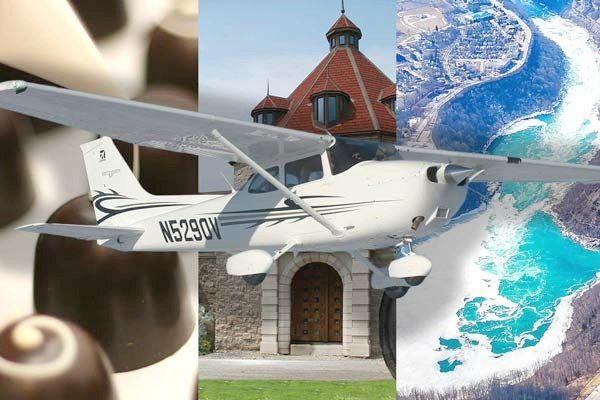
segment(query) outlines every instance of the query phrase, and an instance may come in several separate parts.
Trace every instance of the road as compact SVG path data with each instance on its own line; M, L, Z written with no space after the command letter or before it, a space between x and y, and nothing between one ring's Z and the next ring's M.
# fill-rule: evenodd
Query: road
M382 359L350 359L346 358L330 359L296 359L287 356L275 359L230 359L201 357L199 363L199 379L240 380L375 380L392 379L390 374Z

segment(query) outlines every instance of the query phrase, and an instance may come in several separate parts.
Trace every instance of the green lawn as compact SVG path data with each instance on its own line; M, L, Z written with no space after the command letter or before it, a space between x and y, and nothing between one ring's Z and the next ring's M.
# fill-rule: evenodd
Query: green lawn
M198 399L205 400L289 400L355 400L370 399L391 400L395 399L395 381L391 380L365 381L306 381L244 380L228 381L220 380L204 380L199 382L200 395Z

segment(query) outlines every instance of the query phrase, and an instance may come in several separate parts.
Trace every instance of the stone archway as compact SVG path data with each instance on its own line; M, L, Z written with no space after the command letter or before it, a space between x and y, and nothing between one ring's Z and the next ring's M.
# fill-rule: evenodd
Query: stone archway
M342 355L348 356L365 357L370 356L370 329L369 272L363 265L353 260L348 253L331 253L305 252L296 254L288 253L281 256L277 262L271 269L261 287L261 336L260 351L264 354L290 354L291 346L292 317L291 286L295 274L304 266L313 263L323 263L334 269L342 280L343 287L342 294Z

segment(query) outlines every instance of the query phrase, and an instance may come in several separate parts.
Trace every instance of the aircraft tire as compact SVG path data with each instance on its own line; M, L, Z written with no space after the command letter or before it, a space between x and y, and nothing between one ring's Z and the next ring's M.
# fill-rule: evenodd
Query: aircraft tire
M417 276L413 277L405 278L406 283L410 285L411 286L417 286L421 284L425 280L426 276Z
M396 377L396 299L391 297L384 292L381 302L379 312L379 330L380 344L384 360L387 367L393 377Z
M242 276L243 280L248 284L252 286L257 286L261 284L264 280L266 278L267 274L263 273L261 274L254 274L246 275Z

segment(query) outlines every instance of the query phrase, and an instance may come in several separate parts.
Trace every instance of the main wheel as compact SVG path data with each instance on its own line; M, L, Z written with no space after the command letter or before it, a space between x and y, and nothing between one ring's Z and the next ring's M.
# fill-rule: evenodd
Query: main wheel
M413 277L405 278L406 283L410 285L411 286L417 286L421 284L425 280L426 276L417 276Z
M402 297L406 294L409 289L409 287L403 286L396 286L392 287L389 287L384 289L384 293L388 296L393 299L397 299Z
M380 344L385 362L391 374L395 379L396 375L396 299L388 295L386 290L384 293L380 306L379 315L379 328Z
M244 275L242 276L244 281L248 284L252 286L257 286L263 282L267 275L267 274L263 273L261 274L256 274Z

